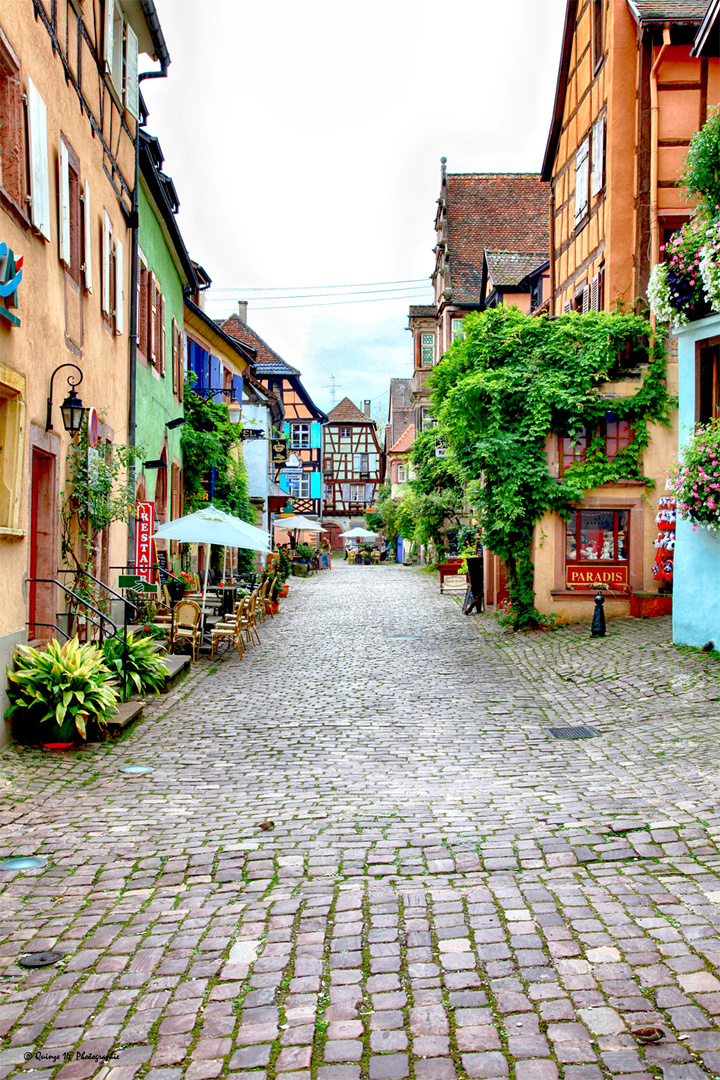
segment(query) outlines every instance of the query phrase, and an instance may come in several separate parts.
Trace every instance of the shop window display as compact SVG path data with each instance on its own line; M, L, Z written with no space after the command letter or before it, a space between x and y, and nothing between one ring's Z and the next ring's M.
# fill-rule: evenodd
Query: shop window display
M621 563L628 562L629 510L582 510L573 513L566 526L566 562L571 563Z

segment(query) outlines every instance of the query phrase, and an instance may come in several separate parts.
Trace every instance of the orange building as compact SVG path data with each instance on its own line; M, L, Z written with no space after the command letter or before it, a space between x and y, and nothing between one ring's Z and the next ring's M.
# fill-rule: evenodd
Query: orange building
M717 57L694 57L693 43L708 8L708 0L568 0L554 111L541 176L551 187L550 313L648 309L646 294L651 267L658 259L662 241L692 213L676 184L691 135L706 121L708 107L720 100L720 65ZM570 619L587 618L592 611L591 584L607 572L606 609L610 615L622 615L642 608L643 598L658 591L653 575L656 502L665 490L665 474L677 446L677 429L651 426L651 442L643 454L641 472L655 481L654 489L635 479L591 490L568 525L550 513L537 524L534 549L536 604L540 611ZM642 377L641 367L630 378L600 388L609 401L603 433L609 458L629 442L631 435L612 413L612 399L636 393ZM583 453L583 443L572 447L559 431L547 441L551 473L561 477L564 466ZM669 341L668 390L677 393L677 347L675 339Z

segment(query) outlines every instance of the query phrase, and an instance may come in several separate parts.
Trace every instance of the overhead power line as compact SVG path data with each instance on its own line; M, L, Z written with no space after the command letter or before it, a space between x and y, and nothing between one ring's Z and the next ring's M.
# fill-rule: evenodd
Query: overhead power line
M306 304L294 304L286 305L282 304L263 307L253 307L250 312L291 310L297 308L308 308L334 306L342 306L354 304L371 303L377 303L395 301L411 300L415 299L419 301L423 298L415 294L410 294L406 296L376 297L368 299L325 301Z
M253 301L279 301L297 299L335 298L343 296L370 296L375 293L380 294L388 294L412 291L417 293L418 289L409 290L408 286L399 286L395 288L381 289L371 289L364 292L334 292L306 293L292 294L280 296L266 296L252 297ZM429 281L422 287L429 289L432 287ZM217 291L213 290L213 294Z
M417 279L403 279L392 281L365 283L310 285L300 285L276 287L214 287L213 292L233 293L238 292L244 293L257 292L267 293L272 292L284 292L291 289L340 289L371 288L377 286L385 286L417 284L425 282L429 284L429 277Z

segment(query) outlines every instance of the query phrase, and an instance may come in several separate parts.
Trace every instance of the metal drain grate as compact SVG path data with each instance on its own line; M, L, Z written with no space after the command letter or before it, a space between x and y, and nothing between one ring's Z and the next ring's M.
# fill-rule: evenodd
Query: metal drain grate
M596 737L600 734L595 729L585 726L575 726L571 727L553 728L546 729L551 736L556 739L575 740Z

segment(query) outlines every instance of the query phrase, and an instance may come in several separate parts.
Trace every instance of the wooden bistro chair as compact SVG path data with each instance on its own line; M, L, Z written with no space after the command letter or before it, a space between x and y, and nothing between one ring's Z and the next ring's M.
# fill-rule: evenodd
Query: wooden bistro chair
M202 639L202 621L201 610L198 604L193 601L184 599L179 601L175 608L174 642L190 642L192 650L193 662L197 662L197 655Z
M256 614L260 621L264 622L269 609L266 603L271 586L274 582L274 578L267 578L260 587L258 593L258 601ZM270 610L271 618L273 612Z
M352 565L356 563L357 556L356 552L352 550L348 552L348 563Z
M250 597L245 598L245 606L242 614L243 628L247 641L251 644L254 640L260 645L260 640L258 631L257 612L259 588L256 588Z

